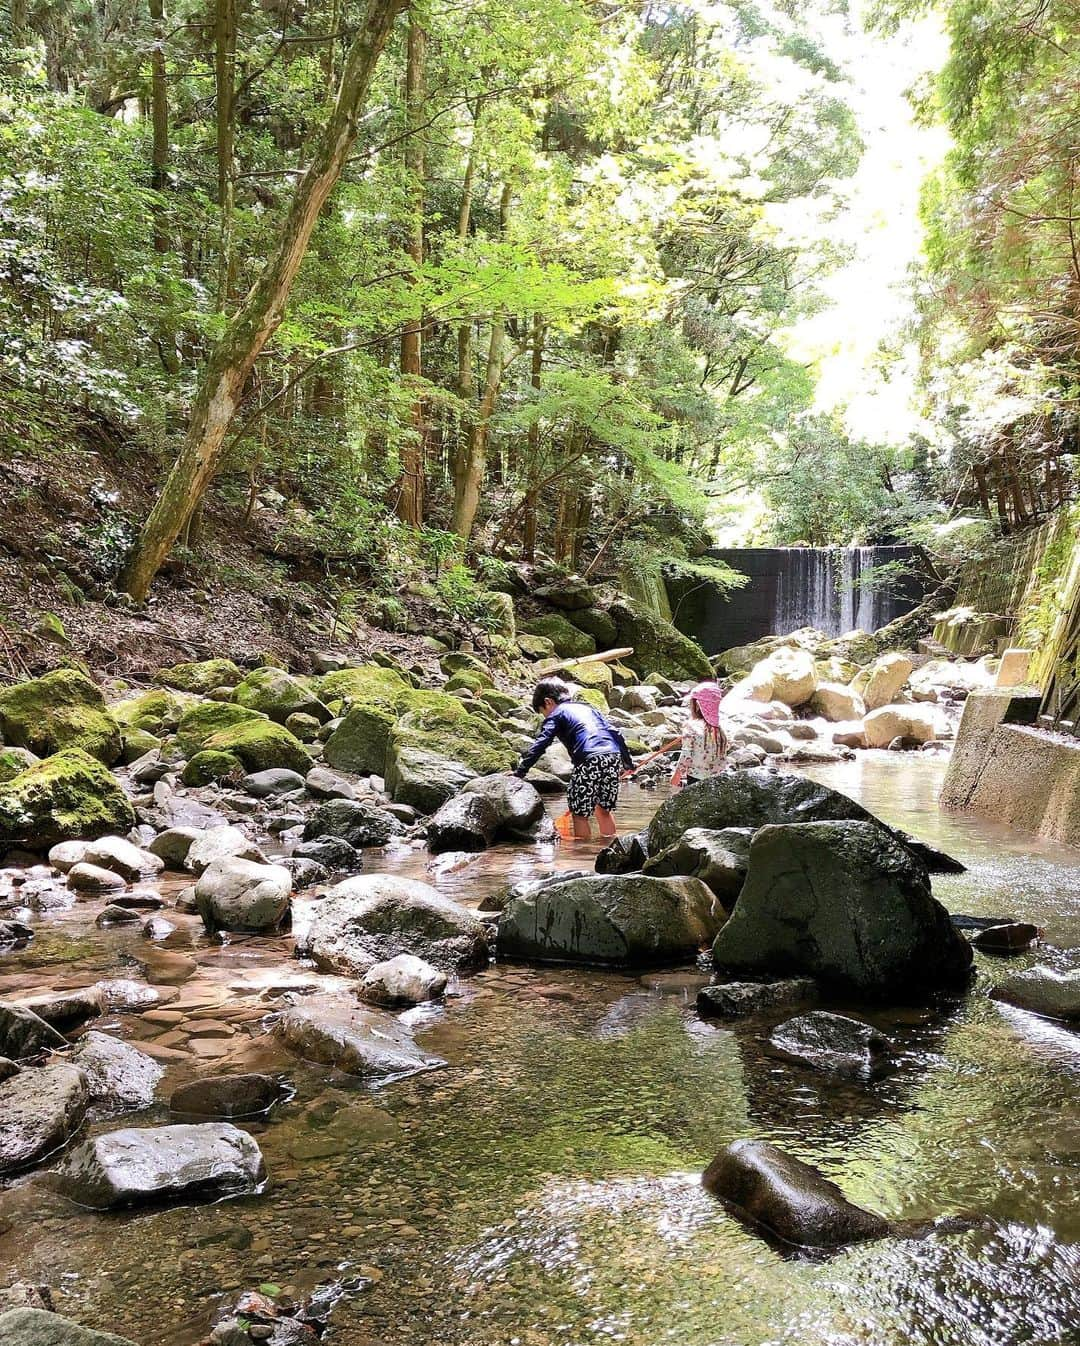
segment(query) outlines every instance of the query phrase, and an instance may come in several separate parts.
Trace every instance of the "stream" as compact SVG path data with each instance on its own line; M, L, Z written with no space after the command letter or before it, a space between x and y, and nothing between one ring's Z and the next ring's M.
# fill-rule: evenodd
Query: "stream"
M138 926L96 930L92 901L35 920L35 940L0 963L0 998L143 975L175 997L145 1015L110 1015L92 1025L155 1048L168 1070L158 1097L199 1071L269 1070L287 1076L296 1093L262 1122L242 1124L259 1139L271 1181L252 1199L104 1215L72 1207L40 1172L0 1188L0 1279L49 1284L60 1312L150 1346L191 1346L206 1334L214 1310L240 1290L268 1282L297 1297L328 1281L344 1284L329 1340L340 1346L585 1346L616 1341L635 1346L761 1346L765 1343L972 1346L1080 1341L1079 1042L1073 1031L986 999L992 981L1038 960L1065 968L1080 944L1080 869L1077 852L970 817L939 815L935 801L946 763L940 756L869 752L807 773L855 797L875 813L965 860L968 873L934 878L934 892L952 911L1015 917L1045 927L1045 946L1010 960L975 955L979 978L971 994L920 1009L855 1011L885 1029L899 1046L899 1069L869 1084L836 1081L768 1054L767 1032L791 1011L718 1026L695 1015L694 992L707 978L694 967L642 975L500 965L453 985L445 1004L408 1011L420 1044L450 1064L374 1091L330 1069L297 1061L262 1030L275 991L290 985L331 983L292 960L289 936L206 938L197 919L168 913L180 928L162 949L148 944ZM970 1212L990 1217L975 1231L857 1245L824 1260L782 1255L730 1217L699 1185L699 1174L721 1146L743 1135L769 1139L833 1177L852 1200L895 1218ZM592 866L597 844L494 849L459 864L410 849L365 858L365 866L420 877L469 906L509 880ZM664 795L629 786L618 814L622 831L644 825ZM91 1126L91 1131L170 1121L165 1105Z

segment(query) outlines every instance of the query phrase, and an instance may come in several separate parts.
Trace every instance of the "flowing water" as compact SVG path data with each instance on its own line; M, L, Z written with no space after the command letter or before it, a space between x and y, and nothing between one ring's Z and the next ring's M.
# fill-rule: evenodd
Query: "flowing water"
M97 932L80 908L44 919L30 947L0 964L0 995L139 972L180 992L162 1012L114 1019L115 1029L168 1054L169 1084L200 1070L258 1068L285 1072L297 1091L267 1122L254 1126L271 1178L258 1198L105 1216L72 1208L37 1174L0 1191L0 1277L49 1282L62 1311L150 1346L190 1346L205 1333L212 1311L238 1289L269 1281L298 1296L329 1279L350 1283L332 1318L339 1346L546 1346L622 1342L634 1346L758 1346L762 1343L991 1346L1080 1341L1080 1205L1077 1201L1079 1041L1072 1032L987 1000L988 985L1035 956L1004 962L978 956L979 981L969 996L918 1010L880 1010L869 1016L900 1044L900 1069L874 1084L841 1084L768 1055L763 1042L777 1016L717 1028L693 1013L696 968L639 976L501 966L460 984L443 1007L409 1012L422 1046L445 1057L449 1067L373 1091L332 1071L288 1058L261 1030L267 991L311 975L287 959L289 940L235 939L219 947L185 924L177 947L157 952L130 931ZM972 819L937 814L942 762L908 755L863 754L854 762L812 772L893 821L969 862L968 874L935 879L935 891L952 910L1031 919L1047 931L1039 959L1067 966L1080 934L1080 871L1076 853ZM899 1218L972 1211L989 1218L972 1232L867 1243L823 1260L781 1255L734 1220L699 1187L698 1174L721 1146L740 1136L766 1137L827 1172L852 1199ZM595 845L492 851L457 867L410 851L377 864L425 878L470 904L511 877L590 866ZM660 797L632 787L620 812L624 827L643 824ZM139 1116L141 1125L168 1119L162 1108Z

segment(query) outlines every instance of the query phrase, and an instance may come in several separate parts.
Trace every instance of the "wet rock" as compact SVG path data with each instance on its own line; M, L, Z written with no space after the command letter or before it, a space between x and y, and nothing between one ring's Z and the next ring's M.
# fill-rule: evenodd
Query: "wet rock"
M127 887L127 880L117 873L86 862L80 862L72 867L67 876L69 885L78 891L93 894L97 894L122 890Z
M278 927L288 910L293 878L284 866L256 863L245 859L227 858L212 863L201 874L195 885L195 896L198 911L208 932L212 933L218 930L256 932Z
M647 966L693 957L713 938L725 915L708 888L698 880L687 878L661 879L636 875L593 875L539 886L530 892L517 892L499 915L497 927L498 958L620 966Z
M307 928L297 933L297 955L310 958L323 970L361 978L375 964L408 952L445 970L466 971L485 965L489 957L484 926L472 912L442 895L425 883L381 874L350 878L335 886L309 915Z
M36 912L45 912L64 909L74 906L76 899L76 894L63 879L33 878L22 886L19 893L19 905L23 905Z
M598 853L595 863L596 872L600 874L623 874L640 870L648 857L647 840L647 832L640 832L619 837Z
M824 1177L820 1172L765 1141L738 1140L719 1153L703 1175L703 1185L741 1217L791 1245L816 1248L833 1248L886 1236L890 1229L885 1218L848 1202L837 1185Z
M1026 950L1039 936L1039 928L1033 924L1022 922L1009 922L985 927L970 936L970 942L982 952L1001 955L1013 954Z
M250 1194L258 1190L266 1176L262 1155L254 1138L228 1123L211 1122L199 1124L180 1124L141 1129L131 1128L98 1135L71 1152L59 1171L60 1192L78 1204L95 1209L107 1209L167 1200L204 1201Z
M780 1024L769 1037L771 1045L784 1055L816 1069L859 1078L873 1078L889 1068L892 1046L887 1036L864 1022L839 1014L823 1011L813 1011Z
M462 792L465 796L476 796L487 799L494 807L496 815L496 839L533 840L540 834L547 817L542 798L533 785L510 774L494 774L475 778L464 785Z
M101 928L138 922L140 918L139 913L131 908L110 902L96 917L95 924Z
M31 1009L9 1002L0 1002L0 1055L18 1061L33 1057L45 1051L66 1047L66 1042L62 1035Z
M328 800L316 808L304 828L304 841L326 837L341 838L356 849L386 845L393 837L401 835L403 828L398 820L379 807L358 801L337 798Z
M16 1308L0 1313L0 1340L7 1346L136 1346L130 1340L111 1333L83 1327L53 1312L35 1308Z
M1080 1022L1080 969L1063 973L1040 965L1015 974L994 988L990 998L1010 1004L1043 1017L1068 1022Z
M130 979L107 979L97 982L97 988L100 993L106 1011L121 1013L141 1013L148 1009L155 1008L177 996L175 988L160 988Z
M111 871L132 882L144 877L157 875L164 867L164 862L158 855L134 845L123 837L105 836L89 843L83 857L84 863Z
M749 829L730 828L721 830L703 829L690 829L672 846L647 859L642 872L658 877L680 875L697 878L705 883L727 909L733 907L744 882L747 870L751 833Z
M912 746L919 746L940 736L938 731L939 721L931 706L901 705L885 705L867 714L862 722L868 748L888 748L896 738L910 740Z
M413 955L403 954L372 966L362 980L359 992L361 998L371 1003L382 1005L413 1005L436 999L444 993L448 979L445 973Z
M308 773L304 783L308 792L317 798L328 799L342 799L351 800L356 798L356 787L343 776L329 768L316 766Z
M153 942L161 942L166 940L177 931L177 927L165 917L155 916L145 922L142 929L143 937Z
M172 827L161 832L150 843L147 849L162 860L167 868L177 870L185 868L189 851L193 843L204 834L200 829L193 827Z
M88 1102L87 1084L83 1072L70 1064L55 1064L20 1071L0 1085L0 1175L14 1172L37 1163L68 1140L81 1126Z
M311 858L293 856L284 860L283 865L288 870L292 877L294 889L301 890L326 882L330 876L330 870L322 864Z
M179 1114L220 1119L253 1116L265 1113L286 1095L285 1087L272 1076L256 1073L212 1076L190 1081L174 1090L169 1101L170 1111Z
M698 1012L704 1017L738 1017L815 1002L818 997L818 984L810 978L792 978L766 982L728 982L701 987L697 994L696 1005Z
M33 936L33 930L28 926L16 920L0 919L0 949L16 949L24 947Z
M368 1080L383 1080L405 1076L446 1065L441 1059L422 1052L398 1021L386 1014L358 1006L350 998L325 996L317 1004L301 1003L286 1009L274 1029L289 1048L304 1059L323 1063Z
M913 671L912 661L906 656L898 653L889 653L877 658L865 678L863 698L867 711L873 711L891 704Z
M825 681L820 682L810 702L812 711L831 722L839 722L861 720L866 708L861 697L853 688L844 685Z
M90 845L89 841L74 840L61 842L51 847L48 853L48 863L65 875L77 864L84 860Z
M499 823L498 811L494 802L485 795L470 795L462 792L442 804L429 820L427 832L427 847L434 855L452 851L482 851L494 843Z
M198 875L211 865L223 860L236 859L265 863L266 858L256 844L239 828L229 825L204 830L191 844L184 861L184 868Z
M96 985L85 988L35 997L23 1002L24 1006L59 1032L65 1032L76 1028L104 1012L101 991Z
M100 1110L109 1114L148 1107L154 1102L156 1087L164 1073L163 1066L131 1044L105 1033L92 1030L79 1039L70 1057L71 1062L83 1071L88 1085L90 1101Z
M932 898L926 869L874 822L844 821L767 826L754 833L748 875L732 916L720 932L713 947L714 964L730 971L779 974L802 973L867 998L904 1000L940 989L964 987L970 978L971 949L952 924L945 909Z
M124 908L139 912L160 910L165 905L164 900L158 894L142 891L121 894L113 899L113 903Z
M258 772L245 776L241 782L241 788L256 799L264 799L305 789L305 778L298 773L284 768L278 768Z
M363 860L361 852L341 837L325 836L299 842L292 852L296 860L314 863L325 872L354 873L362 868Z

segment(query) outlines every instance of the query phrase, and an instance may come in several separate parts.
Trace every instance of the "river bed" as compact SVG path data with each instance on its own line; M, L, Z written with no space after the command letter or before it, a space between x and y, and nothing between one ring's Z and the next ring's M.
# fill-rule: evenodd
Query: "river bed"
M258 1198L106 1216L76 1209L50 1190L44 1172L0 1189L0 1279L49 1283L60 1311L148 1346L193 1346L230 1293L268 1281L297 1296L326 1281L348 1281L329 1339L341 1346L546 1346L622 1342L634 1346L762 1346L766 1343L1003 1346L1080 1340L1079 1041L1073 1032L987 999L992 980L1036 960L1073 966L1080 935L1079 853L969 817L939 815L935 803L945 761L924 755L866 753L809 773L970 864L966 875L935 877L934 892L952 911L1013 916L1045 927L1046 947L1007 962L977 955L978 983L966 998L866 1015L899 1043L900 1068L872 1084L839 1083L768 1054L764 1040L783 1013L720 1027L696 1017L693 993L707 979L695 968L636 975L498 966L457 984L444 1006L409 1012L421 1046L447 1059L448 1067L373 1091L329 1069L296 1061L262 1031L270 992L311 975L290 959L289 937L207 941L194 918L182 918L169 948L149 948L138 929L96 930L92 903L41 918L32 944L0 962L0 997L142 974L179 995L151 1016L113 1016L93 1025L152 1046L169 1070L158 1096L198 1071L260 1069L286 1074L296 1095L251 1130L262 1147L271 1181ZM699 1187L699 1173L721 1146L742 1135L770 1139L827 1172L851 1199L897 1218L971 1211L991 1218L977 1231L861 1245L823 1261L782 1255L738 1223ZM411 850L369 859L366 867L410 874L471 905L511 878L592 866L596 844L492 850L457 867ZM624 831L644 824L664 795L629 786L619 818ZM93 1129L171 1120L164 1106Z

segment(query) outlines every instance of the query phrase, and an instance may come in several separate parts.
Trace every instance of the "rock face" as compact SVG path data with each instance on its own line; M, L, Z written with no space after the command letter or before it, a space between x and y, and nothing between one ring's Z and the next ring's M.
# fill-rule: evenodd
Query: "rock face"
M857 1078L868 1078L881 1074L888 1068L892 1045L886 1035L864 1022L839 1014L823 1011L814 1011L784 1022L775 1029L769 1039L772 1046L784 1055L816 1069Z
M404 831L399 821L386 811L374 805L353 800L339 798L329 800L319 805L306 823L303 834L305 840L329 837L342 839L355 848L383 846Z
M136 823L131 804L113 774L95 758L78 748L71 748L57 753L0 785L0 850L16 844L35 851L48 849L59 842L127 831Z
M766 1142L740 1139L720 1152L703 1175L703 1185L745 1219L787 1243L801 1247L830 1248L887 1236L890 1227L884 1218L848 1202L839 1188L815 1169Z
M424 1053L394 1018L378 1011L363 1008L344 998L321 997L318 1004L299 1004L286 1010L276 1024L276 1032L294 1052L305 1059L323 1063L368 1080L383 1080L402 1077L444 1065L441 1059Z
M536 885L516 891L498 917L498 958L619 966L649 966L691 958L713 937L724 916L709 889L699 880L687 878L660 879L636 875L593 875Z
M360 994L367 1002L383 1005L413 1005L436 999L445 991L448 979L445 973L413 955L403 954L371 967L361 982Z
M0 1174L11 1173L37 1163L68 1140L81 1125L88 1103L87 1081L81 1070L67 1063L22 1070L0 1085Z
M718 830L691 828L671 846L648 859L643 866L643 872L659 878L680 875L698 878L708 886L727 910L733 908L746 876L751 833L747 828L730 828Z
M66 749L77 748L106 765L117 762L122 746L120 727L107 709L102 693L84 674L72 669L57 669L40 678L0 690L0 736L7 743L27 749L42 758Z
M6 1312L0 1312L0 1340L7 1346L136 1346L132 1341L109 1332L103 1332L83 1327L53 1312L34 1308L17 1308Z
M273 1076L256 1073L214 1076L191 1081L175 1089L169 1101L170 1111L179 1114L219 1119L253 1116L266 1112L288 1092Z
M188 1125L183 1124L141 1129L133 1128L106 1133L82 1144L67 1157L59 1173L60 1190L74 1202L95 1209L107 1209L166 1200L214 1200L256 1192L266 1175L260 1148L250 1135L225 1122Z
M421 882L382 875L349 878L335 887L313 910L306 930L297 934L297 954L311 958L323 970L360 978L374 965L407 952L445 970L466 971L485 965L488 958L486 929L473 913Z
M27 1059L48 1050L66 1047L66 1042L62 1035L30 1009L23 1006L0 1001L0 1055L15 1061Z
M1043 966L1036 966L1014 975L997 986L991 993L992 998L1018 1007L1044 1017L1069 1022L1080 1022L1080 969L1063 974Z
M113 1113L149 1107L153 1103L156 1087L164 1073L163 1067L152 1058L129 1043L105 1033L90 1031L80 1038L70 1059L85 1075L91 1102L104 1112Z
M258 863L237 858L215 861L203 871L195 885L195 897L197 909L208 932L219 930L253 932L277 928L288 910L292 886L292 875L284 866Z
M729 970L778 975L802 973L869 999L909 1000L939 989L964 987L970 976L971 949L952 924L945 909L932 898L927 873L908 851L873 822L841 821L764 827L755 834L750 851L749 873L733 915L720 932L712 949L715 964Z

